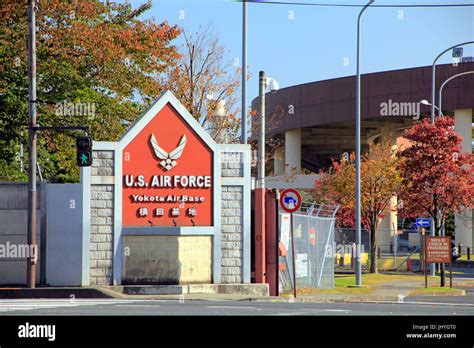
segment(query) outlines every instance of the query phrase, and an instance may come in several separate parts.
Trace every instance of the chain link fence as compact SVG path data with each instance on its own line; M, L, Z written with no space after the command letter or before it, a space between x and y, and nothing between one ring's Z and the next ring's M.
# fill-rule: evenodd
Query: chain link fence
M338 207L320 204L303 203L299 210L291 215L279 209L279 247L280 251L279 266L280 292L288 292L293 290L295 273L297 289L305 288L309 289L313 288L330 289L334 287L334 233L335 217ZM291 223L293 225L294 245L292 240ZM295 268L293 271L293 259ZM294 249L294 260L293 257L293 247Z
M356 245L356 233L355 229L349 228L336 228L335 235L335 245L336 251L334 263L338 270L349 269L354 269L354 261L353 255L355 255ZM370 239L370 231L361 228L361 260L362 268L369 268Z

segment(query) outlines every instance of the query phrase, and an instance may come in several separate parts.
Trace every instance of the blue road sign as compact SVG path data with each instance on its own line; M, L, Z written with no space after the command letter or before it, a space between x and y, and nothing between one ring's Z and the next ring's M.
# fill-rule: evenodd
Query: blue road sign
M430 218L417 218L415 224L416 227L426 227L424 228L430 227Z

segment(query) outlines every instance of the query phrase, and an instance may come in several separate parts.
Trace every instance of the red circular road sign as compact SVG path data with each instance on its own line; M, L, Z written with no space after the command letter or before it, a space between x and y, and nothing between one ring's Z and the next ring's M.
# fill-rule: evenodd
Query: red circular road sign
M300 208L302 202L302 198L300 194L297 190L293 189L287 189L283 190L280 196L280 204L283 210L289 213L292 213L296 211Z

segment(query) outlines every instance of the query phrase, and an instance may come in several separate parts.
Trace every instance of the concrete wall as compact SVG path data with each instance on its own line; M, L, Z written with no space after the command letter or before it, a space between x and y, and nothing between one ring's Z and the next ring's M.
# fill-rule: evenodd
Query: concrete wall
M83 253L82 236L83 227L82 222L82 188L80 184L46 184L46 200L45 204L46 212L46 284L53 286L78 286L82 285L82 257Z
M0 183L0 247L4 256L8 256L6 249L8 247L16 248L20 245L27 245L27 230L28 188L28 183ZM0 284L21 285L26 285L26 271L27 263L26 258L9 258L0 256ZM38 254L41 247L40 233L41 229L41 214L40 210L41 206L41 192L38 184L37 193L37 234L36 238L38 247ZM41 260L37 264L36 280L39 284L40 276Z

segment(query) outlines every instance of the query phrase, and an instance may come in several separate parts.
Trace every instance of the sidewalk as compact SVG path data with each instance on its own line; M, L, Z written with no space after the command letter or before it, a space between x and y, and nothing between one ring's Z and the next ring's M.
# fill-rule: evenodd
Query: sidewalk
M412 291L424 289L424 282L419 278L415 280L402 280L386 281L372 284L361 293L346 291L337 291L340 287L333 290L316 290L315 292L298 295L296 299L290 294L283 294L278 297L265 296L259 291L251 293L186 293L164 294L147 294L146 292L124 293L120 287L108 286L87 287L39 288L34 289L18 288L0 288L0 299L24 298L59 298L70 299L72 295L76 298L104 298L150 300L203 301L254 301L277 302L366 302L389 301L400 301L409 296ZM474 279L464 278L454 278L454 288L465 287L474 288ZM465 296L466 292L462 289L455 293L439 293L439 297ZM429 286L439 286L439 280L429 280ZM473 291L468 297L474 301ZM433 296L428 293L418 296Z

